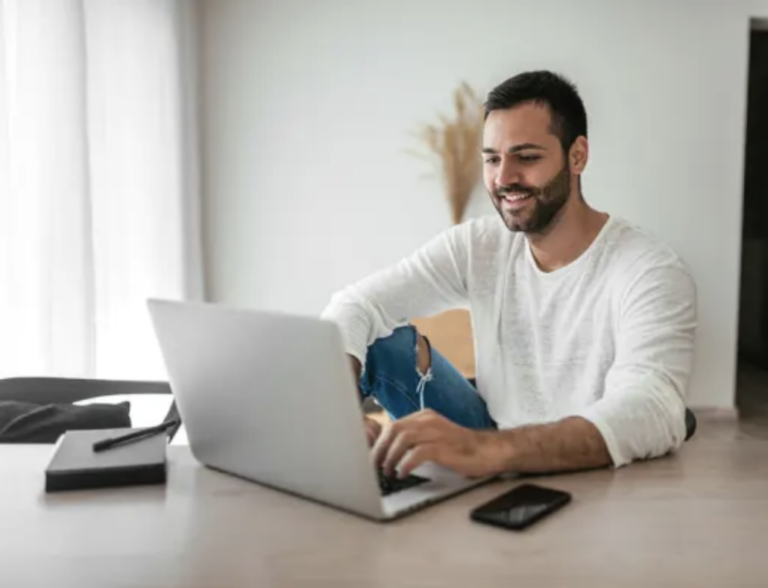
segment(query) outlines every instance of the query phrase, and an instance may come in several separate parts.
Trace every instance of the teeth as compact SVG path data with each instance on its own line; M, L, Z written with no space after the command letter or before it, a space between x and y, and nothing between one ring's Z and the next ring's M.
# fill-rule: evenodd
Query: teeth
M528 197L529 196L524 194L522 195L504 195L504 199L505 199L511 202L518 201L524 199Z

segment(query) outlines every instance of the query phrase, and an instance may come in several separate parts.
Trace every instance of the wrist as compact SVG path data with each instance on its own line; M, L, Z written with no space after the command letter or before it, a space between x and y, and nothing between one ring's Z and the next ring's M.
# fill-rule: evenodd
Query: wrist
M489 475L499 475L513 470L514 456L514 448L513 444L507 442L500 432L496 431L477 431L480 450L480 457L482 462Z

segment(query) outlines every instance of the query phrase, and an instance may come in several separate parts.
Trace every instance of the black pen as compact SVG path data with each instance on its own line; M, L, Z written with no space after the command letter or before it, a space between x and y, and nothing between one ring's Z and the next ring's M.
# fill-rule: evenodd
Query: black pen
M93 444L93 451L98 452L120 445L136 441L162 433L179 423L178 419L172 419L155 426L138 430L122 435L105 439L98 441Z

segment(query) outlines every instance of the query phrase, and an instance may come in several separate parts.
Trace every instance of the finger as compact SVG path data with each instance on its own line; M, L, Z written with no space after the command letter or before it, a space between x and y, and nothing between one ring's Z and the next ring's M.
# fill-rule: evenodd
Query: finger
M389 424L382 429L377 439L372 451L372 458L377 467L382 467L392 445L401 432L414 430L424 433L429 433L429 437L422 437L421 440L431 440L437 435L438 431L436 427L430 426L433 422L437 424L439 429L440 420L448 421L430 409L426 409L409 415Z
M383 471L390 476L407 451L426 443L433 443L439 441L444 435L443 429L438 422L431 418L418 417L414 415L414 419L401 426L400 430L391 442L382 462Z
M437 462L440 449L439 443L426 443L418 446L409 451L402 460L399 465L397 474L399 478L404 478L411 474L414 470L427 461Z
M391 475L395 468L407 451L418 445L421 440L420 430L412 427L403 430L398 433L390 445L387 452L382 461L382 469L386 475Z
M384 458L386 455L390 445L396 434L395 425L398 423L392 423L383 427L376 439L371 451L372 460L377 468L380 468Z
M390 445L401 431L410 427L413 420L416 415L412 414L385 425L381 430L372 449L372 458L377 467L381 467Z

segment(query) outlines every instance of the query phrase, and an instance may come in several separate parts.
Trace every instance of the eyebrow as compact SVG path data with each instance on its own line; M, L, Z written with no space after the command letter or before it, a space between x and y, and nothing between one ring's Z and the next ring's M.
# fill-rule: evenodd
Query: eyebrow
M543 150L547 150L543 146L531 143L524 143L522 144L515 145L508 149L508 154L514 154L524 150L532 149ZM495 149L487 147L482 148L482 153L493 154L499 153Z

